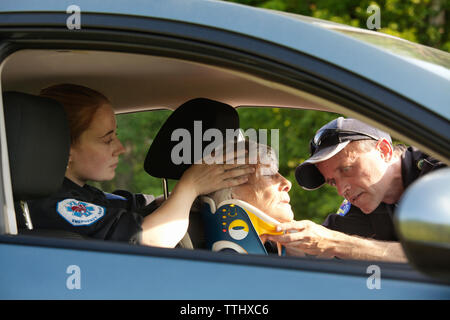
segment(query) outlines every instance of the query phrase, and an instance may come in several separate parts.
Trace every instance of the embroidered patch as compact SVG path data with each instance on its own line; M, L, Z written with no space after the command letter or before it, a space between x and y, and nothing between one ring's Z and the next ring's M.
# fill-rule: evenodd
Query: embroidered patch
M351 207L351 203L346 199L345 199L340 206L336 213L341 216L345 216L347 214Z
M105 208L100 206L85 202L73 199L66 199L57 203L57 212L67 221L74 226L86 226L91 224L95 222L103 217L105 213Z

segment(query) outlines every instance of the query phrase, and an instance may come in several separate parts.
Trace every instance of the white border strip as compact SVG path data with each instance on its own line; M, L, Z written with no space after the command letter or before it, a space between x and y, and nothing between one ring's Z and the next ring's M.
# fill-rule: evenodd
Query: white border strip
M6 132L3 103L3 92L0 80L0 140L2 171L3 192L4 194L5 202L1 204L3 209L0 216L4 220L0 224L0 233L5 234L11 234L15 235L18 234L16 217L15 213L11 179L9 159L7 143ZM3 68L9 57L7 57L0 66L0 77L2 74Z

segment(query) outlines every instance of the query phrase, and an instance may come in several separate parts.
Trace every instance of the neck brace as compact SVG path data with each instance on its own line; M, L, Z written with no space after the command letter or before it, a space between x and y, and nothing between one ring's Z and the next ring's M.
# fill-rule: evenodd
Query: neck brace
M268 254L260 238L261 234L282 234L282 232L276 232L276 225L280 223L257 208L243 201L234 199L224 201L219 204L217 208L213 200L208 197L202 197L203 205L201 210L205 225L205 232L207 247L213 251L234 251L239 253Z

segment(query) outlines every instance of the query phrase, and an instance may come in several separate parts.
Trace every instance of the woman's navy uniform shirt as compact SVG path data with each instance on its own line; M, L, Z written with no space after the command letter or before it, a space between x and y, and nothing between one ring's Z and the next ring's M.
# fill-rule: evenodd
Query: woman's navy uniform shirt
M141 227L144 217L155 210L156 206L154 201L149 201L150 197L125 191L119 191L112 194L106 194L100 190L88 185L80 186L65 177L62 187L54 194L49 197L28 202L30 214L34 229L59 230L73 232L85 236L97 239L123 241L136 244L140 243ZM152 196L150 200L155 200Z
M398 241L393 222L393 217L397 204L391 204L381 203L374 211L369 214L365 214L357 207L352 205L345 199L337 213L329 215L323 224L327 228L348 234L353 235L380 240L393 241ZM431 171L444 167L445 164L421 152L413 147L408 147L402 155L401 160L401 165L403 185L405 190L415 180Z

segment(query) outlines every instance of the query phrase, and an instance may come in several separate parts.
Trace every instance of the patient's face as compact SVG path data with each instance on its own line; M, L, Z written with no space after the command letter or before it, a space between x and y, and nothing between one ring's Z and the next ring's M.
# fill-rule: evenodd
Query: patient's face
M281 222L290 222L294 217L292 209L289 203L290 199L288 193L292 186L291 182L278 173L278 168L274 164L273 166L260 164L256 166L255 173L249 177L249 181L242 185L233 188L233 198L245 201L263 211L273 218Z

